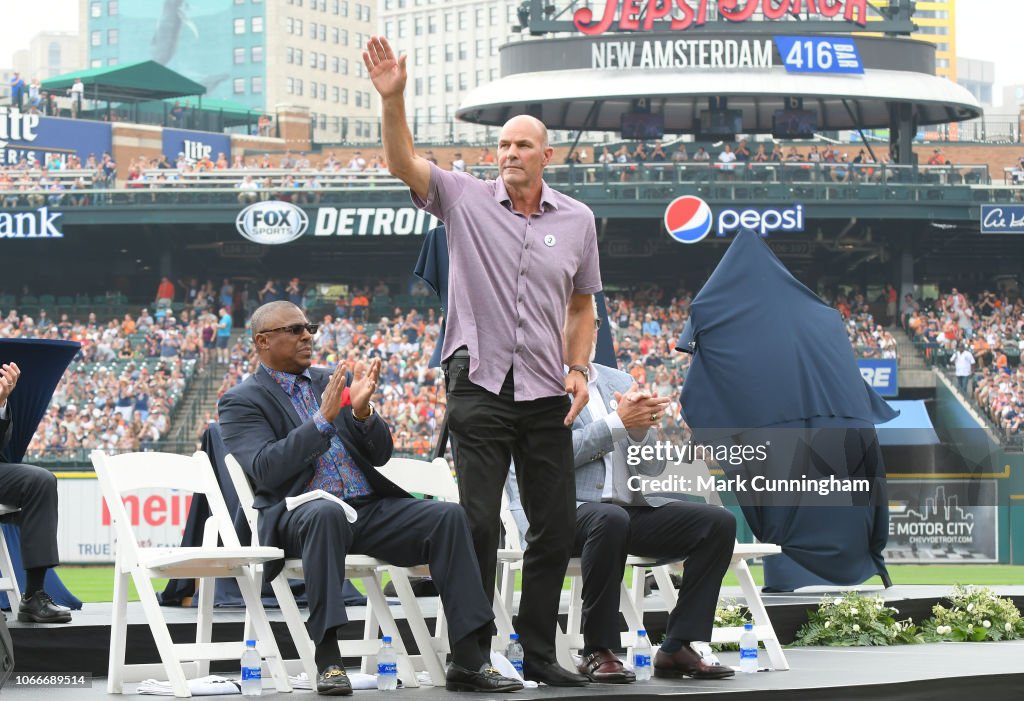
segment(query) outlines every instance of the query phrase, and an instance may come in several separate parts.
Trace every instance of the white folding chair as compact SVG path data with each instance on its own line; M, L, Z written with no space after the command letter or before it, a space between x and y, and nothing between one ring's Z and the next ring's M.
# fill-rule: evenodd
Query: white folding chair
M415 633L418 625L422 628L423 640L429 640L430 636L408 582L408 576L403 568L395 568L383 561L367 556L349 554L345 561L345 571L347 578L363 582L368 601L366 622L363 639L339 641L339 649L342 657L360 657L363 672L376 672L375 660L378 649L377 627L385 635L391 636L398 655L398 675L407 687L418 687L415 670L389 606L383 594L382 571L387 570L391 573L407 616L411 614L410 627ZM304 671L312 681L318 677L314 658L315 646L308 633L288 582L289 579L304 579L304 573L301 558L287 558L281 573L272 580L272 587L281 609L288 630L299 656L298 660L285 660L285 666L291 671ZM250 482L237 460L230 454L225 457L225 463L247 522L256 543L258 511L253 507L254 497ZM425 665L435 685L444 683L444 668L438 663L432 667ZM257 588L262 582L262 567L254 572ZM404 580L407 597L398 588ZM433 658L427 656L426 662Z
M407 492L429 495L437 499L455 503L459 503L459 491L447 460L439 457L429 462L415 459L394 458L382 467L377 468L380 473ZM450 650L447 632L447 626L443 608L439 605L436 617L436 624L433 637L422 635L426 628L413 627L413 619L408 620L421 653L431 648L442 664ZM504 651L509 634L513 632L511 618L502 603L497 585L493 597L493 606L497 634L492 640L492 646ZM407 578L404 582L396 581L396 590L401 594L402 587L408 587L407 597L413 594ZM415 568L411 574L425 574L424 568Z
M736 576L744 599L752 617L754 633L764 645L772 666L777 671L789 670L789 665L765 607L758 588L752 577L747 561L781 553L781 546L768 543L741 543L737 541L734 546L729 568ZM651 571L658 586L658 597L664 610L671 611L677 601L677 591L671 579L671 572L685 569L685 560L679 562L657 566L648 563L627 561L627 566L633 567L633 583L630 595L632 607L642 613L644 609L644 582L647 570ZM694 485L707 484L710 473L705 461L697 461L681 467ZM715 627L710 643L738 643L743 631L743 627ZM708 503L723 507L722 499L716 490L694 490L694 494L703 498Z
M237 582L257 637L257 644L277 691L291 692L284 665L252 575L252 566L283 557L282 549L240 545L207 454L197 451L192 457L152 452L109 456L94 450L91 456L103 496L109 509L116 536L114 600L107 687L108 693L123 693L125 683L166 675L176 697L191 697L186 675L197 677L209 675L209 660L239 660L244 648L244 641L212 643L214 579L232 576ZM211 514L204 527L202 547L152 548L139 546L121 496L140 489L169 489L205 495ZM199 601L195 643L174 644L151 580L159 578L200 578ZM125 665L129 579L134 583L161 660L161 664Z
M0 591L7 592L8 598L12 613L16 616L20 605L21 593L5 537L0 533L0 575ZM20 511L20 507L0 504L0 516Z

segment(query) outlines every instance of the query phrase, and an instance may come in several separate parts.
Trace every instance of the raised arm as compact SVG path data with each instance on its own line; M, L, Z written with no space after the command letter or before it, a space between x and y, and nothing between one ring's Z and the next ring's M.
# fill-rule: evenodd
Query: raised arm
M363 55L363 60L375 88L381 97L383 117L382 122L382 137L387 165L391 174L405 182L420 199L427 199L430 180L430 162L416 154L412 136L407 124L404 100L404 91L407 80L406 55L397 58L386 37L381 36L370 37Z

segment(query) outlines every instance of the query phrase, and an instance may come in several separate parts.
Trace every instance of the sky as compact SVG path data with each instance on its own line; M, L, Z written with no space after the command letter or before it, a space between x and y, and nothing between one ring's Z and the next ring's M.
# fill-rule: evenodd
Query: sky
M1001 101L1001 85L1024 83L1024 61L1020 60L1020 27L1024 22L1024 3L1019 0L957 0L957 52L959 56L990 61L996 63L996 102ZM38 32L48 30L77 31L79 0L0 0L3 11L3 20L0 24L0 67L11 67L13 51L28 47L29 40ZM204 0L191 0L196 5Z

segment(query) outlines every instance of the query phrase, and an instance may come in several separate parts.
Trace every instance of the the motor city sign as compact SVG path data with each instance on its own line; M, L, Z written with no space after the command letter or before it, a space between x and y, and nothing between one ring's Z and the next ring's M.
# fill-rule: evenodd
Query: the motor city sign
M596 35L611 31L651 31L665 21L670 20L670 29L680 31L707 24L709 0L605 0L605 8L600 17L595 17L594 11L586 7L576 10L573 16L574 26L585 35ZM781 20L788 14L799 19L833 19L841 15L844 20L863 27L867 26L868 0L717 0L718 13L721 17L731 22L744 22L752 19Z
M714 229L717 237L725 237L728 233L749 228L764 237L777 232L799 232L804 230L804 213L802 205L798 204L788 208L748 209L721 209L716 220L709 205L700 198L687 195L675 199L666 208L664 220L667 231L672 238L680 243L693 244L700 242Z

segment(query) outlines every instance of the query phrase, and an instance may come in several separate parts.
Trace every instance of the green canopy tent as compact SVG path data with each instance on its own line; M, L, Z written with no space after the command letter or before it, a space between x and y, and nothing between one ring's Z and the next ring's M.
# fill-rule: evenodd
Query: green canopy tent
M202 104L202 95L206 93L206 87L154 61L149 60L138 62L76 71L47 79L42 82L41 89L57 95L66 94L78 78L84 85L84 98L93 102L91 113L98 117L105 112L107 120L111 119L111 105L115 103L129 104L131 108L127 117L133 121L138 121L136 112L137 104L176 98L195 97ZM106 102L106 110L100 111L96 103Z

